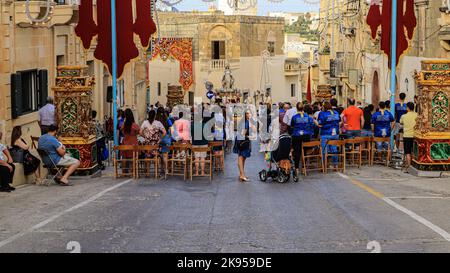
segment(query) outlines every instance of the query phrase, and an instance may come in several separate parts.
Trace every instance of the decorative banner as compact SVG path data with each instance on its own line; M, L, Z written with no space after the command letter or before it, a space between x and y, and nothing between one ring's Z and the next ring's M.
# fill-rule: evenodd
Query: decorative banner
M151 16L151 0L136 0L136 5L137 17L135 22L133 22L132 0L116 0L116 10L120 12L120 16L117 16L116 24L117 28L117 66L118 78L122 75L125 65L135 58L139 56L139 52L134 42L134 34L138 35L142 45L145 49L149 46L150 36L156 32L156 26ZM92 40L96 35L99 39L94 53L94 57L104 62L107 66L110 72L112 71L112 50L111 45L112 41L111 26L111 0L97 0L97 25L94 21L93 6L93 0L81 0L79 8L79 21L75 29L76 34L82 41L84 48L88 50L91 46Z
M187 92L194 82L193 71L193 45L192 38L162 38L158 40L154 39L152 41L153 45L152 60L159 55L162 60L165 61L172 57L180 62L180 77L179 82L183 88L184 91Z
M391 28L392 6L392 0L383 0L382 7L381 6L382 11L380 13L380 0L372 0L372 1L367 18L367 22L371 29L372 38L375 39L377 35L377 30L381 25L381 48L388 56L389 64L389 68L391 68ZM397 65L401 56L408 48L408 38L410 41L413 37L414 30L417 24L416 17L414 11L414 0L395 0L398 1L397 19Z

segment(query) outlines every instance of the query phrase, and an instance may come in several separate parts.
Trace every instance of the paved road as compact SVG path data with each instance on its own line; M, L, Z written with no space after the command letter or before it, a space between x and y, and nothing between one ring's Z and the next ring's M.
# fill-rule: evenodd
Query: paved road
M445 238L446 232L450 232L450 184L447 179L420 179L381 167L350 170L346 176L335 174L322 175L316 174L303 179L297 184L263 183L256 181L258 172L264 164L261 155L254 154L248 163L248 170L253 182L241 184L236 179L236 158L234 154L227 157L226 175L220 175L211 183L201 178L188 183L176 178L166 181L141 180L137 181L116 180L108 176L92 180L77 180L75 187L48 187L26 186L11 194L0 194L0 252L69 252L66 248L68 241L80 242L82 252L369 252L366 245L371 241L379 241L382 252L450 252L450 238Z

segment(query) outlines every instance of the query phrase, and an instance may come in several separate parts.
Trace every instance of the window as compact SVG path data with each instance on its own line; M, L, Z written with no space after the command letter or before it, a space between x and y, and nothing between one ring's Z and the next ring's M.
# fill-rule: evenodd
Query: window
M271 56L275 56L275 42L271 41L269 41L267 47L267 49Z
M45 104L48 93L47 85L48 77L47 70L36 70L21 71L11 75L11 100L12 118L16 118L22 115L37 111L41 107Z
M161 82L158 82L157 85L157 95L160 96L161 96Z
M225 53L225 41L212 41L212 55L211 59L217 60L226 58Z
M296 84L291 84L291 97L296 97Z
M117 82L117 89L119 104L120 107L124 107L125 103L124 88L124 80L121 80Z

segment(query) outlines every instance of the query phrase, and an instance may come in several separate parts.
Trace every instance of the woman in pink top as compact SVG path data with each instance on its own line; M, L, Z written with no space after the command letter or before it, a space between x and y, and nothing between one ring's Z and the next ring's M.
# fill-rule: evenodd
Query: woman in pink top
M179 115L179 119L175 121L174 125L175 129L176 140L184 143L188 142L191 140L190 133L190 126L191 126L189 121L185 119L183 119L183 112L180 112Z

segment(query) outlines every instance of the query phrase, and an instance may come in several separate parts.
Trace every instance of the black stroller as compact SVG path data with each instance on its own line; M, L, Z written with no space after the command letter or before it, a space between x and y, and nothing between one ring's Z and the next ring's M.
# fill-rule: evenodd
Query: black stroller
M289 181L292 172L293 181L298 183L298 177L295 171L293 163L290 157L292 140L288 134L284 134L279 137L278 143L277 141L276 146L276 150L270 152L266 152L265 159L267 163L268 169L265 169L259 172L259 177L262 182L266 182L268 178L273 178L271 179L280 183L285 183ZM273 165L276 167L273 170Z

